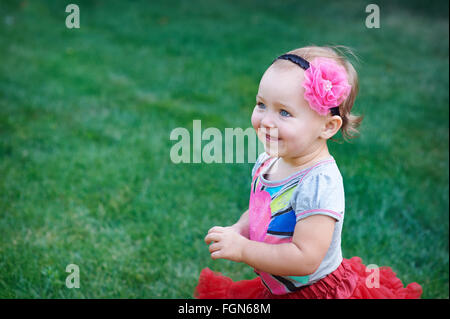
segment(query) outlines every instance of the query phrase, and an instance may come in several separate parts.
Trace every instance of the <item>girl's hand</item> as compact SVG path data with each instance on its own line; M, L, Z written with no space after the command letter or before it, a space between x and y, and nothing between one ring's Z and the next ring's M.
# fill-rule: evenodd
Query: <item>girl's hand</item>
M226 227L224 228L228 228L247 238L249 237L245 235L248 233L248 229L243 228L240 224L237 223L231 226Z
M242 262L242 254L245 246L248 241L247 239L238 233L236 229L231 226L229 227L221 227L217 226L210 229L205 239L206 244L212 243L209 247L212 259L217 259L221 258L231 260L237 262Z

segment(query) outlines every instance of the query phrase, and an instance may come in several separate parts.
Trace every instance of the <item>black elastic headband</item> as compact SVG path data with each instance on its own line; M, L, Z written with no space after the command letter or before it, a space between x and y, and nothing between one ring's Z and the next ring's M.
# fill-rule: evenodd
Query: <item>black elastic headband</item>
M289 60L290 61L298 65L303 69L305 70L309 68L309 62L302 58L302 57L292 54L285 54L278 57L278 58L274 60L274 62L279 59Z
M283 54L274 60L272 63L279 59L287 60L292 62L296 64L302 68L302 69L306 70L308 69L310 65L308 61L299 56L292 54ZM339 107L334 107L329 109L332 115L339 115L340 117Z

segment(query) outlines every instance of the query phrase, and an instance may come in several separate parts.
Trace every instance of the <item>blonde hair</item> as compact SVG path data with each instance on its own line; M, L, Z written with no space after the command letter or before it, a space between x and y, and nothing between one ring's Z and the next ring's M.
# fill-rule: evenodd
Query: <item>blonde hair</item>
M332 59L341 65L346 69L348 81L352 88L350 94L339 106L339 111L343 122L340 129L342 133L343 138L347 141L352 138L356 137L359 133L358 128L363 119L363 116L358 116L351 113L355 100L359 90L358 76L355 69L346 56L352 56L357 62L357 58L350 48L343 46L308 46L287 52L289 54L295 54L310 62L317 57L323 57ZM289 66L296 67L293 63ZM274 63L281 60L277 60Z

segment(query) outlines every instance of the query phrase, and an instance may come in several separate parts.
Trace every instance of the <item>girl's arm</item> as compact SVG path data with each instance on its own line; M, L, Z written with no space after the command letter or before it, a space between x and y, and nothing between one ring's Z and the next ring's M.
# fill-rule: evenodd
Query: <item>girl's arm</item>
M211 229L209 234L205 238L205 242L208 244L214 241L210 246L211 258L215 259L222 258L245 263L257 270L266 272L274 275L287 276L304 276L314 273L325 256L332 239L335 224L335 220L329 216L321 215L313 215L298 222L295 228L293 238L291 243L278 244L269 244L250 240L229 229L221 227L215 227Z
M249 216L248 209L241 215L240 220L230 227L233 228L240 234L246 238L249 238L249 219L248 214Z

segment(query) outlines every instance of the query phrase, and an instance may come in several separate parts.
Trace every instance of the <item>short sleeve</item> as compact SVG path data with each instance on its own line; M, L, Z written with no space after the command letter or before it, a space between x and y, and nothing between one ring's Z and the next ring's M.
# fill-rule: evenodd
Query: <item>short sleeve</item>
M296 218L296 222L313 215L317 215L317 214L329 216L340 222L344 217L345 205L345 196L342 178L336 166L335 171L333 168L307 175L296 187L291 198L291 205L295 213Z
M266 152L262 152L258 157L252 169L252 178L253 178L258 168L270 157Z

